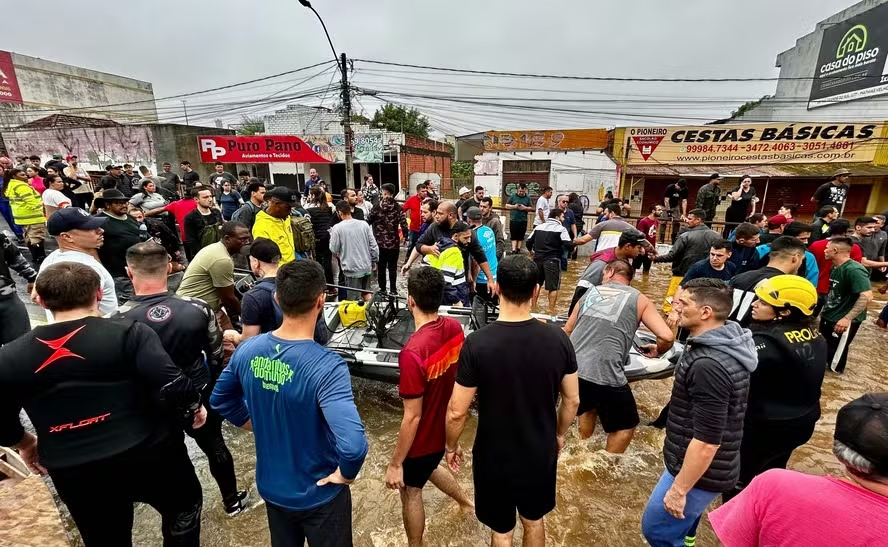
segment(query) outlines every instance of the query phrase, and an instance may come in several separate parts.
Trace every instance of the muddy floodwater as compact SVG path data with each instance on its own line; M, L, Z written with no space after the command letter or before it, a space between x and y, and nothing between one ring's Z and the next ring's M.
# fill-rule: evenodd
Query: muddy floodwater
M641 425L626 455L610 456L603 451L604 436L600 429L589 441L580 441L574 428L559 461L557 508L546 518L548 544L557 546L646 545L640 532L640 514L663 468L661 452L664 432ZM401 416L401 404L395 387L356 379L353 383L356 402L369 439L370 451L359 477L352 486L355 544L361 547L406 545L398 493L384 488L384 473L397 437ZM886 335L871 322L885 302L872 303L869 317L853 344L848 369L842 377L827 371L822 400L823 415L810 442L795 452L788 467L811 474L837 474L840 470L830 452L836 412L845 403L867 391L888 391L888 375L883 354ZM190 446L204 489L203 544L218 547L268 546L269 540L265 509L254 487L255 457L251 433L227 426L226 435L234 457L240 484L250 489L250 510L231 519L223 511L219 494L200 451ZM424 491L427 519L426 544L430 546L477 546L489 543L489 531L469 515L461 513L457 505L429 484ZM632 386L644 424L655 418L670 394L672 379L636 383ZM159 518L150 507L139 507L136 515L135 538L137 546L161 545ZM663 264L633 284L657 301L661 301L669 280L669 267ZM571 263L559 300L558 311L563 314L586 260ZM700 528L697 545L705 546L718 544L705 517ZM473 493L470 461L458 478L464 488ZM477 421L471 417L462 439L463 446L471 445Z

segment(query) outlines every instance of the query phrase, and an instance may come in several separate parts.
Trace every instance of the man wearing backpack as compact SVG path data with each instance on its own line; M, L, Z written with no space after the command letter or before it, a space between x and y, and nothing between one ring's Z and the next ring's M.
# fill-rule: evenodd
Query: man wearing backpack
M237 344L247 339L260 334L273 331L281 326L283 319L282 310L273 297L276 287L276 277L281 258L281 252L277 245L271 240L260 238L254 240L250 248L250 267L253 273L258 279L243 297L241 318L243 327L242 335L232 340ZM323 313L320 313L316 323L314 341L323 345L329 340L329 332L325 323Z
M253 239L264 238L272 241L279 247L281 256L280 265L295 260L296 256L293 227L290 220L292 208L299 203L300 198L299 194L285 187L277 187L266 193L267 209L256 214L255 221L252 230Z
M220 229L223 222L221 212L213 207L213 191L209 188L201 188L196 195L197 208L186 215L184 219L185 247L187 257L190 262L202 248L222 240Z

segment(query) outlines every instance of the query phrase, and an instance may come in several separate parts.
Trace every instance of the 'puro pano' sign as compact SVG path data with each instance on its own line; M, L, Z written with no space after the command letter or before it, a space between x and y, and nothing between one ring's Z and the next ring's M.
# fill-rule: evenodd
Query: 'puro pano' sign
M260 136L202 136L198 138L201 161L207 163L223 162L228 163L330 163L330 160L318 154L300 138L293 136L264 135Z

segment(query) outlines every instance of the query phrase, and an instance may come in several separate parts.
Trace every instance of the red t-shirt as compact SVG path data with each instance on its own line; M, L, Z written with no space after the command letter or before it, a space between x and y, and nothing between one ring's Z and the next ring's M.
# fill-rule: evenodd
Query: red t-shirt
M419 231L422 225L421 214L421 209L422 203L418 195L416 194L409 197L405 202L403 206L404 210L409 214L409 227L410 231L417 232Z
M827 476L814 476L782 469L774 469L757 476L740 494L708 515L713 530L726 547L797 547L871 546L885 545L888 534L888 498L842 480Z
M446 410L454 387L458 357L464 341L464 332L459 322L450 317L439 317L436 321L423 325L410 339L401 351L399 357L400 378L399 383L399 396L405 399L423 397L422 406L422 415L414 441L408 453L408 457L413 458L444 451Z
M192 211L197 208L197 202L193 199L183 199L172 202L165 207L166 211L173 214L178 224L182 241L185 241L184 222L185 216Z
M829 241L828 239L823 239L815 242L810 245L808 249L815 258L819 269L819 276L817 288L817 292L824 295L828 294L830 287L830 276L832 265L830 261L825 258L825 248ZM850 254L850 258L860 264L863 256L861 248L857 244L853 244Z
M660 222L654 218L653 220L646 216L639 220L636 227L643 233L650 244L656 249L656 242L657 232Z

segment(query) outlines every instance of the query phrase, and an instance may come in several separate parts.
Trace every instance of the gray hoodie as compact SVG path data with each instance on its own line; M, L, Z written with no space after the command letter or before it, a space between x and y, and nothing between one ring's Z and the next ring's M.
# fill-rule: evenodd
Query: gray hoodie
M674 475L680 471L689 445L693 439L719 447L709 467L694 487L713 492L725 492L734 487L739 476L741 443L751 375L757 365L757 355L751 332L729 320L725 325L688 338L683 356L676 369L667 422L664 449L664 459L667 469Z
M708 331L696 337L692 336L687 339L687 344L706 346L736 360L747 370L751 373L756 369L758 359L751 331L740 326L737 322L727 321L725 325Z

